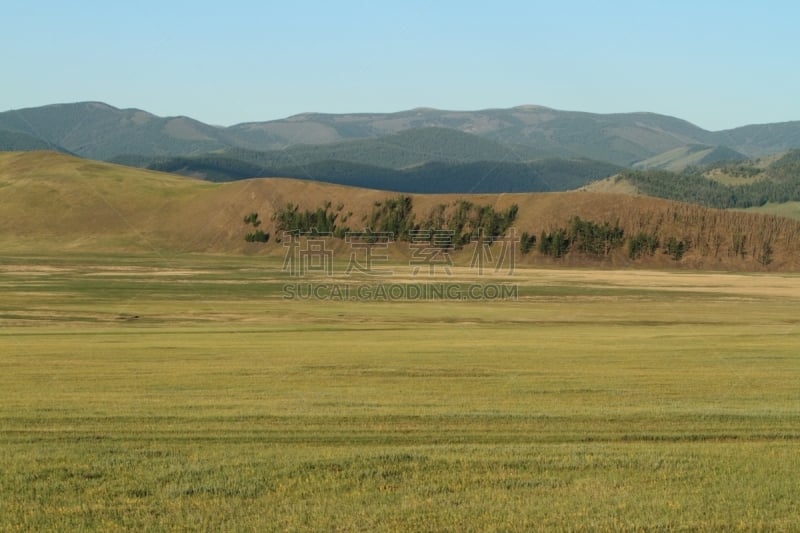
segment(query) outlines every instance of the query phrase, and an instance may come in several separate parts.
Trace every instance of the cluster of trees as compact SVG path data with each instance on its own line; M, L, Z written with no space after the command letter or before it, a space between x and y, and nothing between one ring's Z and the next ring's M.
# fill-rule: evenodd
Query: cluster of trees
M613 225L606 221L600 224L587 220L583 220L579 217L575 216L570 220L567 235L569 242L573 243L578 252L594 255L609 255L612 250L622 245L624 233L618 222Z
M255 231L249 232L245 235L245 240L248 242L259 242L264 243L269 241L269 234L258 228L261 223L258 213L254 212L245 216L243 220L245 224L253 226L254 230Z
M628 220L627 226L642 228L627 236L620 222L595 221L573 216L565 226L541 232L538 237L526 231L519 240L519 251L525 255L536 249L542 255L559 258L571 253L602 258L625 246L629 259L635 260L661 253L676 261L681 261L689 250L695 249L701 257L717 257L727 249L729 257L750 258L766 266L773 261L773 244L800 238L800 227L781 219L761 218L754 220L745 214L711 211L692 204L678 204L662 212ZM484 238L498 238L508 234L518 215L518 205L501 210L463 200L435 206L422 222L417 223L412 198L405 194L373 203L370 213L360 218L366 233L375 233L374 243L386 233L391 233L395 241L418 241L425 238L434 247L460 249L480 235ZM307 233L315 231L343 239L351 230L345 223L353 212L343 213L344 203L333 209L329 201L315 210L302 210L291 202L276 212L273 218L277 230ZM244 217L244 223L253 227L244 238L249 242L267 242L270 236L259 228L261 221L256 212Z
M721 167L724 173L733 177L740 178L746 178L751 179L762 173L763 170L749 163L732 163Z
M312 211L308 210L300 211L299 206L289 203L284 207L278 210L275 215L275 226L278 231L294 231L304 233L315 231L322 233L332 233L337 229L336 222L339 213L331 211L331 202L326 202L324 206Z
M613 225L606 221L599 223L574 216L565 228L557 228L548 232L542 232L538 242L538 250L541 254L556 258L560 258L570 252L576 252L598 257L609 256L613 250L620 248L626 241L628 255L631 259L636 260L646 255L653 256L659 248L660 240L655 232L640 231L626 240L624 232L618 222ZM664 243L663 252L678 262L691 247L688 240L671 237ZM522 245L531 246L523 241Z
M668 239L664 247L664 253L670 256L673 260L678 261L682 258L686 251L690 248L690 244L686 241L682 239L679 239L673 236Z
M602 256L608 256L615 249L622 245L624 236L624 230L616 223L612 226L609 222L605 221L601 224L575 216L569 222L567 228L558 228L549 232L542 232L539 242L539 249L540 253L554 257L560 257L572 250L589 255Z
M772 244L772 237L768 235L762 238L751 250L756 260L763 265L769 265L773 260L773 256L774 250ZM732 241L731 254L745 259L748 253L747 248L749 243L746 235L739 231L733 233Z
M652 256L654 255L659 246L659 237L653 232L647 232L641 231L628 240L628 256L632 259L637 259L645 255Z
M486 237L496 238L505 234L516 219L519 207L515 204L500 213L489 206L477 205L465 200L460 200L451 205L439 204L422 223L416 223L412 198L407 195L399 195L392 198L375 202L369 215L363 218L366 231L374 233L391 233L397 241L411 241L412 232L427 231L431 236L431 242L434 243L434 233L443 230L452 235L453 239L443 240L440 235L435 235L435 242L437 246L449 247L454 246L460 247L470 241L472 237L481 234ZM278 231L312 232L329 233L338 238L344 238L347 232L351 231L348 226L336 224L344 205L340 204L333 210L329 201L315 210L300 210L298 205L289 203L274 214L275 226ZM256 213L244 218L246 224L260 225ZM341 222L345 222L352 213L342 216Z
M527 232L523 232L520 239L520 250L522 254L528 254L534 247L536 243L536 236L532 235Z
M495 238L505 235L517 218L519 209L517 204L513 204L504 211L496 211L492 206L478 205L466 200L459 200L451 204L438 204L419 227L424 230L446 230L453 235L455 247L460 247L468 243L475 237L481 235L485 238Z
M371 230L377 232L389 232L393 234L395 239L405 241L410 240L410 233L415 229L412 197L405 195L401 195L394 198L388 199L382 202L376 202L368 219L368 223L367 227Z
M566 234L566 230L561 227L550 232L542 232L539 241L538 250L541 254L550 256L555 258L559 258L565 255L570 250L570 243Z

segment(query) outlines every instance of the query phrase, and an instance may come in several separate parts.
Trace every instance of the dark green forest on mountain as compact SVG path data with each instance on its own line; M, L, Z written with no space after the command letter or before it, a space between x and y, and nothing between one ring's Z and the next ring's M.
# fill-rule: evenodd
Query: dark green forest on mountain
M548 159L525 162L480 161L468 163L433 162L400 170L337 160L321 161L301 165L268 167L220 155L158 159L143 165L144 160L130 157L118 159L117 163L144 167L153 170L199 176L211 181L232 181L255 177L288 177L400 192L421 193L473 192L478 193L509 192L538 192L570 190L617 173L621 169L613 165L587 160Z
M767 203L780 203L792 201L800 201L800 150L792 150L763 170L750 164L738 163L719 167L732 176L749 178L752 182L736 185L726 184L710 179L707 175L707 169L692 169L679 173L660 170L634 171L630 170L622 172L617 179L629 181L642 193L653 196L719 208L745 208L763 205Z

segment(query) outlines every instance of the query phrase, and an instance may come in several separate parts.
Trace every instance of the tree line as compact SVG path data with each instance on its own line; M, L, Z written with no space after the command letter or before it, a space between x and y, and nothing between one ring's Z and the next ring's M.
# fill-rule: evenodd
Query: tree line
M396 241L418 241L421 234L433 246L458 249L480 237L492 240L506 235L518 216L519 208L515 203L504 210L499 211L490 206L478 205L463 199L452 203L436 205L420 223L416 222L412 198L405 194L381 201L375 201L369 214L363 217L366 243L371 235L376 243L379 235L391 234ZM662 242L655 231L640 231L627 237L619 222L591 221L574 215L565 226L542 231L539 237L527 231L522 233L518 242L521 253L528 254L535 249L542 255L558 259L572 252L602 259L627 244L627 255L632 260L655 255L659 250L678 262L691 247L691 240L671 235ZM329 201L315 210L302 210L292 202L277 210L273 217L276 230L305 234L318 233L342 239L352 230L346 224L353 212L343 213L344 205L340 204L334 209ZM254 228L244 236L247 242L267 242L270 235L257 228L262 224L257 213L251 213L244 218L245 223ZM738 240L741 250L736 250L743 255L744 241Z
M475 204L465 200L459 200L451 204L438 204L422 222L417 222L412 198L406 194L380 201L375 201L369 214L361 219L366 234L391 233L396 241L419 241L420 237L427 235L430 242L437 246L459 248L479 236L495 239L504 236L516 219L519 207L515 204L502 211L497 211L491 206ZM315 210L300 210L299 206L290 203L276 211L274 218L276 230L303 233L317 232L343 239L351 229L346 223L352 215L352 211L342 215L343 205L338 205L334 211L329 201ZM247 217L244 223L250 223Z
M769 265L777 258L793 257L800 242L800 222L780 217L710 209L695 204L654 202L646 210L619 209L610 221L600 217L592 219L575 216L535 232L528 227L521 235L512 231L520 216L519 205L513 204L501 209L461 199L435 205L426 209L423 216L411 196L400 194L375 201L357 216L341 202L334 206L328 200L315 209L305 209L291 202L275 210L270 219L273 230L306 233L316 231L342 240L355 227L363 242L385 242L386 234L391 232L393 240L418 243L428 241L435 247L459 249L480 239L515 241L517 250L524 255L534 253L555 259L573 255L602 260L612 257L641 261L658 255L681 261L690 253L697 258L708 258L714 261L739 260ZM243 219L246 226L245 241L266 243L269 239L258 213L251 213Z

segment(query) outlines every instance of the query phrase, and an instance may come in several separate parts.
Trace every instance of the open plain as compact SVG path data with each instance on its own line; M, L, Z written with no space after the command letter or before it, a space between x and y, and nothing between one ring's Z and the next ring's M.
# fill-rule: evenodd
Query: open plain
M190 254L171 256L139 254L19 254L0 258L0 529L7 531L50 530L520 530L540 528L579 530L789 530L800 521L796 497L799 488L800 392L800 279L797 275L562 269L519 269L510 277L489 280L461 267L434 282L453 285L504 283L518 286L518 297L494 300L438 299L427 301L285 298L284 285L291 282L277 258ZM408 274L398 265L396 283L409 283Z

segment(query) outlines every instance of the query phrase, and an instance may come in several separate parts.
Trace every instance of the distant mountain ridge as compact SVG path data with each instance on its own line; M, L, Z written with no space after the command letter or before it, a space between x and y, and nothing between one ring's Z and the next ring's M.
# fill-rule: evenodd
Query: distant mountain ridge
M327 114L306 113L278 120L244 123L224 128L209 125L188 117L160 117L138 109L121 109L99 102L82 102L0 112L0 129L29 135L84 157L106 160L123 155L161 156L181 156L234 148L262 151L280 149L301 144L314 145L361 139L373 139L410 130L445 128L506 144L535 148L540 157L587 158L623 166L627 166L681 146L695 144L727 147L751 158L800 146L800 121L748 126L717 132L710 132L681 119L653 113L600 114L557 110L540 106L520 106L508 109L490 109L475 111L450 111L422 108L392 113Z
M101 160L106 160L122 154L163 155L176 155L209 151L229 147L231 143L224 130L184 117L162 118L138 109L119 109L100 102L86 102L74 104L60 104L0 113L0 129L27 134L84 157Z

